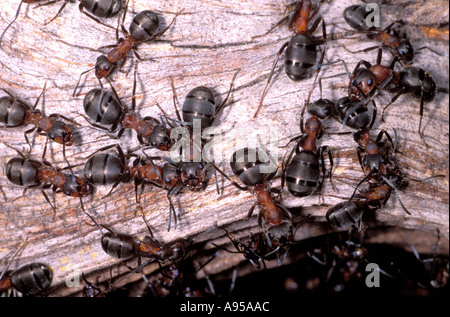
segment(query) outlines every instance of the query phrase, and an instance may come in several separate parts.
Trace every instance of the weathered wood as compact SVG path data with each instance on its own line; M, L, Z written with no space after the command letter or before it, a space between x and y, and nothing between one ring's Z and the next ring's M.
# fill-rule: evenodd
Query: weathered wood
M312 87L313 77L296 83L287 78L280 62L257 121L252 119L277 51L292 36L285 26L277 29L268 35L252 41L252 36L262 34L283 17L286 2L266 0L248 1L149 1L132 1L125 24L126 28L136 12L146 9L154 10L168 25L177 12L183 11L159 42L140 45L138 50L141 58L153 60L139 63L137 105L140 116L157 116L162 115L154 103L161 105L170 116L175 117L170 82L174 80L180 102L191 88L202 85L210 87L217 93L219 102L225 97L234 73L239 70L229 103L216 123L222 132L233 128L244 136L255 130L266 132L271 129L279 134L278 145L284 145L299 132L300 111ZM48 25L43 25L60 9L57 4L33 9L34 5L23 5L19 17L5 35L0 52L0 87L33 105L43 87L47 83L43 104L46 114L57 113L72 118L81 125L76 130L76 143L66 151L72 165L84 164L88 155L99 148L116 142L103 133L90 127L81 116L83 96L98 84L92 71L82 78L81 90L76 98L72 98L72 92L81 72L93 67L101 46L115 43L115 32L98 24L79 13L77 5L68 4L60 17ZM9 183L2 168L0 181L5 197L0 197L0 257L6 261L22 241L28 240L29 244L12 267L33 261L41 261L49 264L55 272L54 285L63 285L66 278L77 272L101 271L102 280L109 277L109 270L101 270L119 262L104 253L99 243L100 233L80 210L78 200L59 194L54 196L58 211L55 215L38 190L31 189L22 197L22 189ZM449 216L448 183L449 151L448 93L439 93L433 102L426 104L423 120L424 137L430 148L426 148L417 133L420 104L409 96L402 96L387 110L385 122L376 121L373 131L397 129L400 153L398 157L403 171L411 178L419 179L443 173L445 178L423 183L411 182L409 188L398 194L412 215L405 214L394 194L385 208L377 212L375 227L383 225L432 233L438 228L443 236L443 252L448 254ZM225 181L219 180L224 192L217 194L213 179L205 191L200 193L183 192L175 199L178 212L178 227L167 233L168 207L166 192L146 187L142 200L147 220L151 224L155 238L167 241L200 233L216 222L220 226L229 225L241 237L257 231L256 219L242 221L255 198L249 193L240 191ZM399 1L382 7L383 26L396 18L409 22L412 42L415 48L426 46L438 51L441 56L424 49L418 53L414 64L429 71L440 87L448 88L449 68L448 27L448 1L409 2ZM325 233L328 228L324 216L328 207L349 197L354 187L363 176L357 160L354 141L350 135L325 135L320 143L331 147L335 163L333 178L336 191L326 182L321 196L293 198L285 189L282 202L296 210L296 220L309 214L312 224L301 225L296 235L296 241ZM133 184L120 185L108 199L101 199L111 188L99 186L94 196L84 201L86 209L99 221L121 232L146 235L147 228L136 211ZM353 54L342 48L344 44L351 51L375 45L362 34L343 37L347 32L338 27L348 28L342 17L343 9L357 1L333 1L322 4L320 12L326 22L329 38L326 61L344 59L351 70L360 59L375 62L376 51ZM0 130L1 165L17 154L4 144L28 151L23 134L28 127ZM131 106L132 64L135 60L131 53L123 72L116 71L111 77L115 88L127 106ZM347 78L340 77L324 82L324 97L336 99L346 94ZM13 19L20 0L1 0L0 31ZM211 271L219 272L242 261L243 256L224 253ZM50 143L51 156L46 157L56 166L65 167L60 145ZM118 142L125 149L138 147L135 134L126 132ZM44 136L35 136L31 156L40 160L45 140ZM197 242L212 240L219 244L227 243L222 231L216 230L200 238ZM343 72L342 63L323 67L323 74L329 75ZM233 137L229 135L224 146L224 157L228 158L234 149ZM328 119L324 124L328 132L345 131L343 127ZM392 97L385 94L376 98L380 110ZM61 287L53 294L66 295L77 290ZM231 176L229 165L224 162L219 165ZM319 97L317 86L312 93L312 100ZM281 147L277 157L282 158L286 150ZM387 53L383 56L386 63L392 57ZM117 17L107 22L117 25ZM278 177L272 186L280 186ZM430 237L428 246L435 242ZM74 171L83 171L80 165Z

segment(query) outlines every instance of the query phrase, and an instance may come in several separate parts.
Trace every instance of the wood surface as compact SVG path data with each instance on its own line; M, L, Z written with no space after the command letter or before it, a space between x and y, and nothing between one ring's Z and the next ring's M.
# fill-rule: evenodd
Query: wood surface
M255 121L253 117L277 52L292 35L284 25L263 37L251 39L268 30L283 17L286 1L260 0L217 0L163 1L131 0L125 23L126 28L135 14L146 9L154 10L162 20L162 27L169 24L177 13L182 11L170 29L156 42L139 45L138 52L144 60L139 65L136 99L138 115L159 117L162 113L155 104L159 104L169 116L175 118L171 85L173 79L180 104L190 89L199 86L211 87L220 103L227 94L233 75L239 70L227 105L216 122L219 131L231 130L223 146L223 157L228 159L235 148L234 135L246 136L255 131L278 133L277 144L282 146L299 133L300 113L308 94L313 88L313 76L300 82L293 82L286 76L280 59L261 112ZM71 118L81 126L75 126L76 143L65 151L77 174L81 172L87 156L97 149L117 142L126 150L139 147L135 132L127 132L117 141L90 126L82 116L84 94L99 85L92 71L83 76L75 99L72 94L80 74L94 66L100 47L116 43L116 33L79 13L78 6L69 3L59 17L49 24L43 25L59 10L59 4L40 7L24 4L18 18L5 35L0 52L0 86L32 106L46 83L47 87L41 105L47 114L57 113ZM54 290L48 295L61 296L74 293L80 289L64 287L66 279L81 271L101 281L111 276L109 268L120 262L102 251L99 231L81 211L78 199L48 192L58 209L55 215L39 190L31 189L23 196L23 189L7 181L4 164L17 154L7 144L24 152L30 150L23 137L29 126L0 130L1 169L0 174L0 252L3 267L20 244L27 240L28 245L12 264L13 269L30 262L45 262L54 269ZM372 229L390 227L390 234L383 230L376 238L410 247L404 232L424 232L424 241L414 240L418 247L428 250L435 241L435 233L438 228L442 236L440 252L448 254L449 216L449 108L448 93L438 93L433 101L426 104L423 119L423 134L429 148L425 147L417 132L419 117L419 103L410 96L402 96L386 112L385 122L376 121L373 134L385 128L391 135L396 128L400 152L398 158L402 170L409 178L420 179L441 173L444 177L423 183L413 182L399 196L412 215L404 213L395 194L369 225ZM204 192L195 193L185 190L174 198L178 219L178 228L167 231L169 209L165 191L147 186L141 199L145 214L156 239L167 242L182 237L195 236L213 225L226 226L240 238L257 231L256 211L250 221L243 220L255 200L251 193L239 190L219 176L221 194L217 194L213 178ZM356 154L356 145L351 135L326 134L318 144L330 146L334 160L333 181L335 189L326 181L321 195L295 199L285 188L282 195L283 203L292 210L299 225L295 239L299 241L333 231L325 221L326 209L348 198L363 175ZM415 48L427 46L441 54L435 54L426 49L417 54L414 65L428 70L439 87L448 88L449 68L448 29L448 1L394 1L382 6L382 27L397 19L408 22L408 34ZM85 209L100 222L120 232L143 236L149 233L137 210L133 184L121 184L109 198L102 199L111 186L98 186L94 195L84 200ZM375 62L377 51L354 54L350 52L377 44L362 34L351 32L342 17L343 9L359 1L328 1L321 4L320 14L326 23L328 39L325 61L345 60L351 71L360 59ZM131 107L134 56L130 53L122 71L115 71L110 77L124 104ZM344 76L324 81L323 96L335 100L346 94L348 81ZM244 260L243 256L222 251L207 269L216 273L234 266ZM0 0L0 32L14 18L20 0ZM214 248L208 241L226 245L228 241L221 230L214 230L194 241L205 243L199 251ZM56 167L65 167L60 144L50 143L47 158ZM40 160L46 137L37 135L32 138L34 145L30 156ZM341 63L323 67L320 77L345 72ZM351 131L330 119L323 122L327 132ZM375 98L380 110L393 97L385 93ZM225 161L217 164L234 180L229 164ZM314 86L311 99L319 99L319 88ZM288 149L278 148L279 163ZM392 57L387 51L382 61L387 64ZM105 21L116 27L118 17ZM127 269L116 265L113 275ZM272 187L280 187L278 176L272 183ZM314 35L322 37L320 26ZM149 151L149 155L162 155L157 151ZM258 146L256 138L251 145Z

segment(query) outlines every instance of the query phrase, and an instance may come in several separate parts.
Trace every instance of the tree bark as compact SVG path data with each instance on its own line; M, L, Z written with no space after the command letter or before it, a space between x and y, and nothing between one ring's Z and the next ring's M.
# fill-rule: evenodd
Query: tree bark
M223 158L228 159L236 146L235 135L246 136L256 131L277 133L277 145L282 146L299 133L300 112L311 90L311 100L319 99L319 88L313 87L314 75L300 82L292 82L283 71L283 58L279 61L258 119L253 118L277 52L292 35L284 25L265 36L252 39L268 30L283 17L286 2L266 0L242 1L137 1L132 0L124 24L126 28L135 14L146 9L154 10L162 20L162 28L168 25L177 13L181 12L174 23L158 41L138 45L138 53L144 60L139 63L136 94L137 110L141 117L162 115L156 103L175 119L171 84L172 79L181 104L190 89L199 86L208 86L216 93L219 105L226 96L234 74L239 70L228 103L215 124L220 131L231 130L223 144ZM38 108L43 107L47 115L55 113L71 118L80 125L75 127L76 143L66 149L66 154L76 173L81 173L88 156L97 149L116 142L126 149L138 148L139 143L134 132L126 132L117 142L82 119L84 94L99 84L92 71L81 77L81 86L74 98L72 94L80 74L94 66L100 47L116 43L115 31L99 24L80 13L76 5L68 4L59 17L45 25L58 11L58 4L40 7L24 4L17 20L4 36L0 53L0 86L32 106L46 84L45 94ZM427 233L423 245L416 241L425 250L435 242L436 229L440 230L442 237L440 252L448 254L449 216L448 180L449 156L449 110L448 93L439 92L433 101L425 104L422 129L428 149L418 135L419 102L408 95L402 96L386 111L384 123L378 118L373 128L373 135L384 128L392 135L397 131L399 152L397 156L402 170L410 179L421 179L442 173L444 177L421 183L412 181L408 188L391 197L387 205L376 213L375 220L367 224L372 229L391 227L391 235L377 235L378 239L408 247L409 242L401 232L408 230ZM23 189L8 182L3 168L0 174L0 183L3 193L0 217L0 256L5 266L21 242L28 241L28 245L12 264L12 268L31 262L49 263L54 272L52 296L68 295L79 291L77 287L66 287L65 280L83 272L101 281L110 278L110 267L115 265L112 275L128 270L101 249L99 231L81 211L79 200L61 194L48 194L57 207L55 215L38 189L30 189L22 196ZM217 194L213 177L205 191L196 193L185 190L174 198L179 225L167 232L169 208L165 191L147 186L142 196L142 207L156 239L167 242L183 237L193 237L206 230L216 222L242 238L257 230L256 212L250 220L244 220L255 199L250 192L241 191L219 177L221 193ZM331 134L350 130L329 119L323 122L326 131L319 144L330 146L334 160L333 181L335 189L326 181L320 194L296 199L284 188L281 202L293 211L296 222L301 222L294 240L299 241L335 230L326 224L325 213L329 207L348 198L364 175L359 165L352 136ZM415 49L425 46L437 51L439 55L425 49L417 53L414 65L429 71L439 87L448 88L449 68L448 27L448 1L432 1L422 2L399 1L381 6L383 27L396 19L408 22L408 34ZM94 195L84 201L85 209L100 222L117 231L141 236L148 235L147 228L137 210L133 184L120 184L110 197L103 198L111 186L98 186ZM328 40L325 61L344 60L351 71L360 59L375 62L377 50L356 54L349 52L376 45L363 34L351 32L342 17L343 10L355 1L333 1L321 4L320 13L326 23ZM131 108L134 56L130 53L122 71L115 71L110 78L124 105ZM30 126L0 130L0 147L3 165L17 153L5 144L29 152L23 134ZM348 80L343 76L324 81L323 97L336 100L347 93ZM219 272L245 260L241 254L232 254L222 251L208 271ZM15 15L20 0L1 0L0 31L4 30ZM221 245L229 243L222 230L214 230L199 237L196 243L204 242L204 248L197 250L199 254L214 247L208 241ZM50 142L47 158L55 167L65 167L61 145ZM40 161L46 137L35 135L30 156ZM345 72L342 63L322 67L321 77ZM393 96L385 93L376 98L379 113ZM226 160L218 164L231 178L235 179ZM279 164L290 147L278 149ZM399 197L412 214L407 216L399 202ZM391 56L386 50L382 63L389 63ZM280 187L280 176L272 181L272 187ZM104 21L116 27L118 17ZM148 155L166 155L153 149ZM314 34L322 37L320 26ZM157 268L155 264L148 267L147 271Z

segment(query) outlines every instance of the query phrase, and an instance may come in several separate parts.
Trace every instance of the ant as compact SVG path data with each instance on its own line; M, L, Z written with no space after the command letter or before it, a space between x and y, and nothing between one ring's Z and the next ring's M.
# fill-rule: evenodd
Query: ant
M56 207L50 201L44 190L51 187L54 193L62 192L67 195L73 197L79 197L82 208L83 209L82 197L92 194L94 189L93 185L82 178L75 176L70 165L65 168L56 169L42 156L42 162L28 158L20 151L6 144L4 144L16 151L21 156L10 159L5 166L5 173L9 181L20 186L25 186L24 193L30 188L41 187L41 192L46 200L50 205L56 214ZM69 168L71 171L71 175L63 173L60 171Z
M289 219L293 219L291 213L284 207L273 200L271 193L274 189L268 189L268 184L271 178L275 175L276 171L269 173L263 170L270 171L273 163L266 153L262 149L245 147L233 153L230 163L231 168L233 172L245 186L240 185L231 179L213 163L209 163L236 187L241 190L250 191L256 196L257 200L250 209L246 218L250 218L256 206L259 205L261 210L258 216L258 224L262 229L262 215L266 221L272 225L280 225L285 214Z
M14 254L9 263L2 272L0 276L0 292L8 291L12 289L21 293L26 296L32 296L40 294L50 286L53 278L53 272L48 265L41 263L31 263L23 266L16 270L8 270L9 267L16 255L26 247L27 243L26 241Z
M331 180L331 172L333 168L333 161L331 152L328 146L322 146L317 149L316 142L323 136L323 129L322 124L318 117L312 116L306 122L303 127L303 116L300 125L301 135L290 140L288 144L293 141L297 141L286 161L283 161L281 188L283 190L285 181L290 193L297 197L301 197L309 195L315 191L320 192L326 175L326 170L324 160L324 152L328 150L328 156L331 167L330 168L329 177ZM319 180L321 172L322 169L322 179Z
M129 167L126 163L126 158L134 154L129 154L125 155L120 145L110 145L97 150L89 156L84 169L85 178L91 183L100 185L113 184L112 188L105 197L109 196L116 187L122 182L126 183L134 180L135 185L136 201L139 205L138 190L138 186L141 182L145 181L162 188L168 191L167 197L170 205L168 230L170 231L172 214L174 215L175 229L177 224L177 220L175 210L171 198L174 189L177 188L182 180L180 174L179 168L170 163L165 163L162 167L155 164L152 160L160 157L148 157L149 161L138 157L133 163L133 166ZM97 154L98 152L105 151L115 146L117 150L117 155L113 154Z
M375 27L369 27L366 22L366 18L370 11L366 11L366 5L352 5L344 10L343 16L347 23L353 28L359 31L367 34L370 39L373 39L381 43L381 48L387 48L391 53L395 57L404 65L409 65L412 63L416 53L421 50L427 49L436 54L442 55L426 46L414 50L414 49L410 41L406 36L405 32L400 29L405 23L402 21L395 21L388 25L385 29L377 31ZM353 53L367 52L379 48L380 44L376 46L370 47L361 50L350 52ZM399 26L396 28L393 26Z
M283 261L287 253L289 244L290 244L293 238L292 222L287 222L283 221L280 225L272 226L265 233L261 232L255 235L250 233L249 239L244 242L239 242L229 233L227 229L222 228L237 251L231 251L221 246L211 243L216 247L223 249L227 252L232 253L240 253L258 269L261 269L261 262L264 268L266 268L265 260L269 259L272 254L277 254L278 263L281 264L282 260L279 259L279 255L280 251L284 251Z
M15 97L5 89L1 89L8 95L0 98L0 122L4 124L3 128L13 128L33 124L34 127L24 132L25 139L28 145L31 147L27 134L36 131L56 142L63 145L63 154L67 163L67 159L65 155L65 146L70 146L74 143L74 138L70 127L60 120L60 118L77 125L79 125L71 119L59 114L52 114L48 116L36 108L45 90L46 86L45 84L41 93L37 99L33 107L31 107Z
M154 144L159 150L170 150L171 145L170 136L167 136L167 128L156 119L150 116L140 119L136 114L136 96L137 74L138 63L135 66L132 96L132 103L131 112L124 107L114 87L110 84L113 94L106 90L95 88L91 90L86 94L83 104L85 112L91 120L82 115L91 125L97 128L111 132L115 131L120 124L121 128L116 136L111 138L120 139L126 129L132 129L136 131L138 141L144 145ZM101 125L112 125L108 128ZM164 110L157 105L163 113Z
M309 1L297 1L287 6L285 12L289 13L267 32L262 35L256 36L253 38L264 36L277 27L288 22L289 30L293 32L293 35L289 42L284 43L278 52L265 87L258 107L253 117L256 118L262 106L269 85L274 73L278 61L284 50L286 50L284 67L287 75L291 80L296 81L302 80L308 76L311 69L318 68L319 71L325 55L325 47L321 55L320 61L316 66L317 58L317 46L322 45L326 45L326 30L324 21L321 17L317 18L309 28L309 24L317 14L319 10L319 6L315 6ZM323 36L321 40L312 36L312 35L319 25L322 20L322 28Z
M83 210L86 215L94 222L101 234L101 244L103 249L109 256L122 259L138 258L138 266L124 277L109 286L109 291L120 281L134 273L139 271L151 262L156 260L160 265L167 262L174 263L180 261L187 255L189 249L196 239L192 238L181 238L168 243L163 243L154 239L150 227L143 214L142 215L144 221L150 234L149 236L145 236L142 240L133 235L120 233L116 233L104 225L100 226L92 216ZM216 223L211 227L199 234L196 238L210 231L216 227ZM141 264L141 257L150 259ZM109 231L104 233L101 227L105 228Z
M394 95L390 102L383 108L382 117L382 122L384 119L384 113L388 107L398 99L401 95L406 94L412 95L415 99L420 100L420 118L419 122L418 133L426 146L428 147L424 140L421 130L424 104L433 101L438 91L449 92L444 88L438 88L434 80L426 70L412 66L406 66L397 71L393 69L398 60L395 56L389 67L381 65L382 49L379 49L376 64L372 66L369 62L362 60L357 64L350 78L349 91L349 97L353 100L360 100L361 103L367 103L377 96L382 91L386 91ZM366 68L360 67L361 64Z
M306 108L304 107L302 111L302 119L305 109L311 115L316 117L322 120L331 118L343 124L345 119L345 125L351 128L358 130L366 128L371 129L375 121L377 110L376 105L374 100L372 100L373 109L372 116L370 113L367 104L361 103L359 100L353 101L347 96L342 97L336 101L326 99L322 97L322 80L326 78L331 78L337 75L332 75L332 76L319 78L319 84L320 98L312 103L307 102ZM341 61L345 67L347 69L346 62Z
M125 35L125 39L121 38L119 39L117 27L116 32L117 44L106 46L101 48L112 48L106 55L102 55L97 58L95 67L80 74L80 77L74 90L73 95L74 96L79 85L82 75L94 69L95 69L95 74L101 85L101 79L106 77L115 67L121 60L123 66L126 61L128 52L132 51L138 60L143 60L136 51L137 45L157 40L160 37L169 29L174 22L176 18L181 12L177 13L171 23L161 32L157 34L156 33L159 26L159 17L152 11L148 10L142 11L134 17L130 25L128 32L124 26L125 19L128 8L128 4L129 0L127 1L121 24L122 31Z
M93 20L107 27L114 28L104 23L95 17L105 18L109 18L114 16L120 11L122 4L122 0L78 0L80 2L79 7L80 12L84 14ZM75 2L76 0L51 0L44 2L45 0L21 0L15 15L14 19L8 25L5 29L0 36L0 48L1 46L1 42L6 32L9 28L16 20L18 17L21 7L23 3L31 4L37 2L43 2L37 5L36 7L44 6L55 3L55 2L64 1L64 2L55 16L50 20L43 25L49 24L57 18L69 2Z

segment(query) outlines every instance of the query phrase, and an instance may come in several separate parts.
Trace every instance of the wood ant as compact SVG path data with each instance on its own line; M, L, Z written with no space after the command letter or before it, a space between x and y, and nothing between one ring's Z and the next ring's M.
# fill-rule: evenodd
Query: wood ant
M281 264L282 260L279 259L279 252L284 251L283 259L285 258L289 245L293 238L292 222L283 221L280 225L270 226L267 232L260 232L256 234L250 233L249 239L244 242L239 242L229 233L227 229L222 228L233 245L236 251L232 251L213 243L213 245L230 253L241 253L253 265L258 269L260 269L262 264L265 269L266 267L265 260L268 260L273 254L277 254L278 263Z
M385 110L403 94L408 94L420 101L420 118L419 122L418 133L426 146L428 147L423 138L421 130L422 120L425 103L430 102L434 99L438 91L447 91L443 88L438 88L434 80L426 70L412 66L407 66L398 71L394 71L394 65L399 60L395 57L389 67L381 65L382 49L379 49L376 64L372 66L369 62L362 60L357 64L350 78L349 91L349 97L353 100L360 100L361 103L367 103L377 96L382 91L386 91L395 95L388 104L383 108L382 119L383 120Z
M331 167L330 168L329 177L331 180L331 172L333 168L333 161L331 152L328 146L322 146L317 149L316 142L323 136L323 129L322 124L318 117L313 116L308 119L303 128L303 117L300 126L302 134L290 140L288 144L293 141L297 141L294 147L290 153L287 160L283 160L281 188L283 190L285 181L290 193L295 196L300 197L309 195L316 191L320 193L326 174L326 170L324 160L324 152L328 150L328 156ZM322 176L321 180L319 179L322 171Z
M124 26L125 19L128 8L128 4L129 0L127 1L122 20L121 27L122 31L125 35L125 39L121 38L119 40L118 31L118 27L116 30L117 44L106 46L101 48L112 48L106 55L102 55L97 58L95 67L80 74L80 77L74 90L73 95L74 96L79 85L82 75L90 71L95 69L95 74L100 83L102 78L106 78L119 62L122 61L122 65L124 65L126 61L128 52L132 51L138 60L143 60L136 51L137 45L154 41L163 35L171 26L174 22L176 18L181 12L177 13L171 23L161 32L157 34L156 33L159 26L159 17L152 11L148 10L142 11L134 17L130 25L128 32Z
M140 270L151 262L156 261L161 264L168 263L174 263L182 260L187 254L194 241L201 235L208 233L216 227L216 223L211 227L201 233L194 238L180 238L168 243L163 243L153 238L150 227L143 214L142 215L144 221L150 234L149 236L145 236L142 240L133 235L120 233L116 233L104 225L100 226L92 216L83 210L86 215L94 222L101 234L101 244L104 251L110 256L115 258L124 259L138 258L138 266L125 276L109 286L109 291L119 282L123 279ZM141 257L150 259L141 264ZM105 228L109 231L104 233L101 227Z
M264 172L270 170L273 163L265 152L261 149L248 148L246 147L233 153L230 163L231 168L233 172L245 186L242 186L232 180L221 170L215 164L209 163L236 187L241 190L250 191L256 196L257 200L250 209L246 218L250 218L256 206L259 205L261 210L258 216L258 222L261 229L262 227L262 215L266 221L272 225L280 225L283 219L283 215L287 216L289 219L293 219L291 213L284 207L273 200L271 193L275 190L268 187L269 182L276 172L272 173Z
M436 54L442 55L426 46L414 50L414 49L410 41L406 36L405 32L400 29L405 23L402 21L395 21L388 25L385 29L377 31L375 27L368 27L366 21L367 16L370 12L366 11L366 5L352 5L344 10L344 18L351 27L359 31L367 34L369 38L381 43L381 47L389 50L393 56L397 58L404 65L409 65L412 63L416 53L421 50L427 49ZM380 44L360 50L350 52L353 53L367 52L375 49L380 48ZM395 26L399 26L396 29Z
M63 154L67 163L67 159L65 155L65 146L70 146L74 143L74 138L70 127L60 120L58 119L63 119L74 124L78 125L76 122L60 114L52 114L48 116L36 108L45 90L46 84L43 90L37 99L33 107L31 107L15 97L5 89L1 89L9 95L0 98L0 122L5 125L1 128L14 128L33 124L34 128L25 131L24 136L27 143L31 149L31 145L27 136L30 133L36 131L43 134L53 141L63 145Z
M26 296L34 296L40 294L50 286L53 278L53 272L49 266L43 263L31 263L23 266L16 270L7 270L17 254L24 249L27 244L26 241L14 254L9 263L2 272L0 276L0 293L8 291L8 292L12 289L21 293Z
M174 206L170 197L174 194L174 189L183 184L179 169L179 167L168 162L161 166L155 164L152 159L162 159L159 157L148 157L148 161L139 157L134 160L133 166L129 167L126 162L127 157L135 155L129 154L125 155L120 145L110 145L97 150L89 156L84 169L84 174L86 179L94 184L102 185L113 184L112 188L105 197L109 196L116 187L122 182L126 183L134 180L136 197L136 204L140 204L138 196L138 185L144 182L148 182L164 189L168 191L167 197L170 205L168 230L170 231L172 215L174 216L174 224L176 229L177 224L177 220ZM115 146L117 150L117 155L113 154L97 154L98 152L105 151Z
M289 42L284 43L278 52L265 87L258 107L253 118L256 118L261 108L276 66L280 57L286 48L284 67L286 74L291 80L296 81L302 80L308 76L311 69L318 68L322 65L325 54L325 47L322 52L320 62L317 64L317 46L326 44L326 30L324 22L321 17L317 18L309 28L309 24L317 14L319 10L319 6L315 6L309 1L297 1L287 6L286 13L289 13L265 34L254 37L254 38L263 36L269 33L275 28L288 22L289 30L293 32L293 35ZM323 36L321 40L312 36L312 35L319 25L322 20L322 28Z
M136 132L138 141L144 145L152 145L161 150L170 150L172 144L165 125L161 123L155 118L148 116L142 119L137 116L136 111L136 95L137 73L137 63L135 67L132 95L132 102L131 111L124 107L114 87L111 84L112 95L108 90L95 88L91 90L86 94L83 104L85 112L89 118L83 117L94 127L111 132L115 131L120 124L121 128L115 138L117 139L121 137L126 129L132 129ZM102 125L112 125L108 129ZM160 111L164 111L161 107Z
M20 186L25 186L24 193L30 188L41 187L41 192L56 214L56 208L51 202L44 190L51 187L54 193L62 192L66 195L73 197L79 197L82 208L83 209L82 197L90 196L94 189L93 185L82 178L76 177L72 170L70 165L64 169L70 168L71 174L61 173L62 168L56 169L42 157L42 162L28 158L20 151L6 144L4 144L16 151L21 156L10 159L5 166L5 173L9 181Z
M80 12L84 14L96 22L108 27L114 28L104 23L95 17L105 18L109 18L114 16L120 11L122 4L122 0L78 0L80 2L79 7ZM15 15L14 19L8 25L5 29L0 36L0 49L3 37L11 25L15 22L18 17L21 7L23 3L32 4L32 3L41 2L36 7L44 6L52 4L56 2L63 1L64 2L55 16L50 20L43 25L49 24L58 17L65 7L69 2L75 2L76 0L50 0L45 2L45 0L21 0Z
M307 102L306 108L304 107L302 111L302 119L305 110L311 115L316 117L322 120L332 118L341 123L345 121L345 125L351 128L359 130L366 128L370 130L375 121L377 110L376 105L374 100L372 100L373 108L372 116L370 113L367 104L359 102L359 100L353 101L347 96L342 97L335 101L328 99L322 98L322 79L329 78L336 76L332 76L319 78L319 84L320 98L312 103ZM347 68L345 62L342 61L345 67Z

